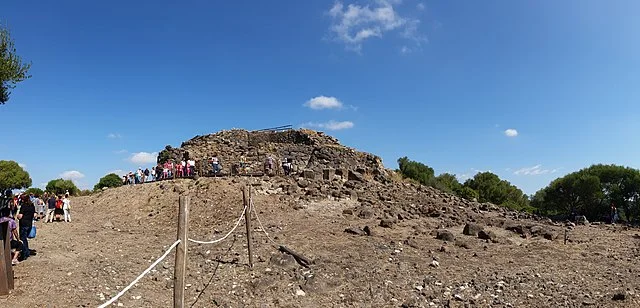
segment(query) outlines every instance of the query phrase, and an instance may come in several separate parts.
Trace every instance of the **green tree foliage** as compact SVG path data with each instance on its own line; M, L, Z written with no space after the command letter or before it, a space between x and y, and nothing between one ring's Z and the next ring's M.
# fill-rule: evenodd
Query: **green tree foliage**
M80 196L87 196L92 194L92 191L87 189L83 190L80 190L78 194Z
M545 213L550 215L559 214L569 214L573 213L585 215L589 220L602 220L608 218L611 212L610 207L612 203L623 212L625 218L629 219L633 218L638 219L640 215L640 171L636 169L614 165L604 165L600 164L591 166L552 181L549 185L536 193L532 200L532 205L540 209Z
M42 189L34 187L30 187L32 188L28 188L25 192L27 194L32 194L32 193L36 196L41 196L45 193L44 192Z
M463 185L457 195L468 200L478 200L479 196L478 192L471 188Z
M421 184L433 187L446 192L452 193L469 200L476 200L480 202L488 202L508 207L515 210L534 212L535 209L529 206L529 198L519 189L506 180L502 180L495 174L488 172L478 173L473 178L468 180L462 185L453 174L445 173L435 176L432 168L422 163L409 160L407 157L403 157L398 160L400 174L405 178L416 180Z
M0 26L0 105L6 103L9 99L11 89L15 88L16 84L31 77L28 73L31 66L31 63L24 63L20 56L18 56L16 50L13 39L11 38L9 30L1 25Z
M61 179L50 180L46 186L46 191L55 193L57 195L63 195L67 190L70 195L77 195L79 192L79 190L74 183L70 180L66 180L59 178Z
M462 187L461 183L459 182L454 174L443 173L435 177L435 187L439 189L450 193L454 193L460 195Z
M398 158L399 170L403 177L412 179L417 181L421 184L431 186L434 182L434 170L430 167L419 162L411 161L406 157Z
M490 172L477 173L472 179L467 180L464 184L464 186L470 188L478 193L478 202L488 202L499 205L503 205L516 210L524 210L528 209L529 203L528 197L518 188L505 180L501 180L497 175Z
M109 188L122 186L123 184L122 178L116 174L112 173L110 173L101 178L98 183L94 186L94 191L96 191L101 189L105 187Z
M32 181L29 175L17 162L13 161L0 160L0 190L13 189L20 189L28 187L32 185Z

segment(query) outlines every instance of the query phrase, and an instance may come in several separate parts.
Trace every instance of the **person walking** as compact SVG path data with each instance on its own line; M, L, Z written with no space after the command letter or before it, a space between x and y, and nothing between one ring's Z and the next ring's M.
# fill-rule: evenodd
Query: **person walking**
M63 203L64 221L67 222L71 222L70 209L70 202L69 195L65 195L65 196L63 199Z
M26 260L30 256L30 252L28 240L28 236L30 232L33 225L33 221L35 213L35 207L31 201L26 195L21 198L21 206L17 217L19 221L19 236L22 243L22 255L21 253L22 260Z
M45 222L53 222L55 213L56 205L56 200L55 195L52 194L47 201L47 211L45 217Z

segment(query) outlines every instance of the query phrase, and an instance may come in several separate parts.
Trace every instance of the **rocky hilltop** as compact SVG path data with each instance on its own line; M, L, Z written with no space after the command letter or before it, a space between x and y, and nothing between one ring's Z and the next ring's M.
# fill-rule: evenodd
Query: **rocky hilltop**
M335 138L313 131L255 132L232 130L193 138L177 148L167 147L159 159L181 159L186 155L202 164L215 153L227 167L243 154L254 169L261 170L264 158L271 154L275 159L292 158L299 168L292 176L269 175L184 178L106 189L89 196L73 198L73 223L42 224L32 246L38 249L38 255L16 268L17 292L5 302L8 307L35 307L44 302L56 307L95 307L116 294L167 250L176 237L179 196L190 196L188 238L203 240L220 239L242 221L243 189L251 190L252 252L254 266L250 269L245 227L241 225L223 241L214 245L188 244L186 299L189 307L553 307L640 307L639 277L640 239L637 229L616 225L561 223L487 203L478 203L400 179L393 171L385 170L379 157L341 146ZM172 303L173 260L169 256L118 300L117 307L169 307ZM301 265L291 254L280 252L279 245L284 245L311 261ZM51 286L47 293L35 286Z
M162 163L168 159L180 160L186 157L196 160L196 167L200 174L206 174L210 168L207 164L208 159L214 155L219 158L226 172L230 172L232 165L239 163L242 156L244 156L252 172L261 172L265 159L270 156L275 160L275 174L282 174L280 163L283 159L292 159L296 174L304 172L307 178L323 177L328 180L334 175L347 177L351 171L352 176L369 176L373 179L383 182L387 180L388 174L379 157L369 153L365 153L342 145L335 138L320 132L305 129L281 131L250 131L239 129L234 129L202 136L197 136L187 141L183 142L179 148L168 146L158 154L158 162Z

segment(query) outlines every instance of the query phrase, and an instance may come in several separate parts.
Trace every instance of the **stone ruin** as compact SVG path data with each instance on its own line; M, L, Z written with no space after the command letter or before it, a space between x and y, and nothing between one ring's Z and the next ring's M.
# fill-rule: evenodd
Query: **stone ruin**
M389 171L384 168L381 158L372 154L366 153L341 145L338 140L322 132L304 129L281 131L250 131L239 129L235 129L202 136L197 136L181 144L179 148L168 146L158 154L158 163L162 163L169 159L176 161L188 158L196 161L196 169L200 175L206 175L212 170L208 160L214 155L219 158L223 168L223 174L230 174L234 164L239 164L241 156L244 156L251 174L264 172L264 162L270 155L274 161L274 174L283 174L281 163L286 158L291 159L294 167L294 173L309 179L331 179L335 176L340 176L344 178L365 178L383 182L388 181Z

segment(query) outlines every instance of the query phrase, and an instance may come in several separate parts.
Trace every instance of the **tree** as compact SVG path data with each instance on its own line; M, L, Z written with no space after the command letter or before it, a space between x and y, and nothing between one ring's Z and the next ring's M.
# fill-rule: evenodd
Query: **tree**
M434 170L430 167L421 163L409 160L406 156L398 159L399 169L400 172L403 177L412 179L417 181L421 184L431 186L434 180Z
M584 215L590 220L600 220L607 219L611 213L610 208L611 204L622 210L625 219L640 218L640 170L621 166L597 164L566 175L553 181L546 187L537 192L533 197L532 204L547 214L569 214L573 213Z
M45 193L44 192L42 189L34 187L30 187L32 188L28 188L25 192L27 194L34 194L36 196L41 196Z
M63 195L68 191L70 195L78 195L79 190L74 183L70 180L66 180L59 178L61 179L50 180L46 186L46 191L54 193L58 195Z
M28 187L32 185L32 181L29 175L17 162L13 161L0 160L0 190L3 191L9 189L20 189Z
M476 200L480 197L479 196L478 192L471 188L463 185L457 195L468 200Z
M110 173L101 178L98 183L94 186L94 191L97 191L105 187L109 188L122 186L123 184L122 178L116 174L112 173Z
M489 202L499 205L503 205L516 210L523 210L527 208L529 204L529 200L527 195L523 193L520 189L505 180L501 180L497 175L490 172L477 173L472 179L467 180L463 185L470 188L478 193L478 202Z
M11 38L9 30L7 28L0 25L0 105L6 103L9 99L11 91L17 83L21 82L31 77L28 73L31 66L31 63L23 63L23 60L17 54L13 39Z
M435 177L435 187L446 192L453 193L459 196L461 191L462 186L454 174L443 173Z

